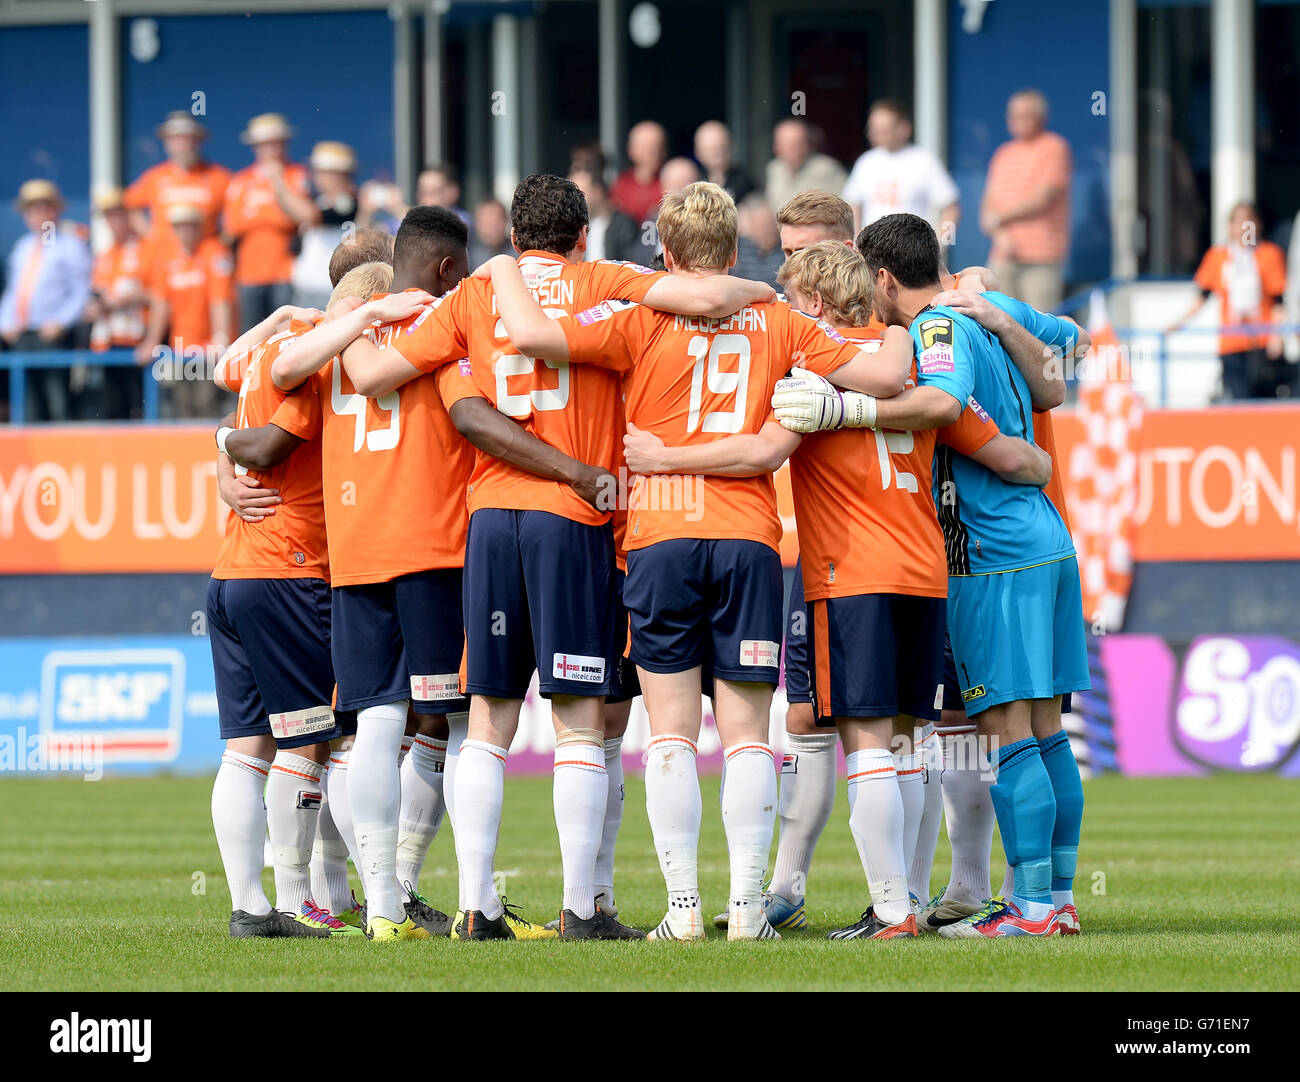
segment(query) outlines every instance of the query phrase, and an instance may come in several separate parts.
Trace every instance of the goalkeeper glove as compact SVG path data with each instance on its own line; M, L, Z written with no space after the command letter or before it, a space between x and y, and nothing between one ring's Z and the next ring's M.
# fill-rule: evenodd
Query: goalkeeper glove
M842 392L822 377L803 369L793 368L792 375L776 383L772 404L777 420L789 430L804 434L843 427L874 427L876 412L876 399L872 396L852 391Z

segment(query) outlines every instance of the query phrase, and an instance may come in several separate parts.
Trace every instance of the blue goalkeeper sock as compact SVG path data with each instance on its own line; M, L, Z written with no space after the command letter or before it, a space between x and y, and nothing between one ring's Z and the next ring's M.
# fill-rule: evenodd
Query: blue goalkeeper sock
M1040 919L1051 906L1052 836L1056 813L1052 784L1044 765L1037 740L1030 737L1000 749L997 779L990 791L1008 863L1014 868L1014 899L1021 912L1030 919Z
M1051 889L1054 905L1058 907L1073 902L1073 882L1075 875L1084 799L1080 775L1067 733L1061 730L1039 743L1041 757L1052 785L1056 803L1056 815L1051 844L1051 858L1052 868Z

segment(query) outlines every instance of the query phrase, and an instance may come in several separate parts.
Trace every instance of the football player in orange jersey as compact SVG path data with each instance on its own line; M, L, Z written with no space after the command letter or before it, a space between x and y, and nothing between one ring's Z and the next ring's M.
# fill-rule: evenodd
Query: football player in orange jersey
M456 687L464 640L459 621L432 629L417 622L416 607L403 599L416 588L441 592L422 607L460 612L460 573L466 534L465 492L471 466L469 449L456 434L461 433L485 455L497 456L514 470L541 477L552 493L561 488L584 506L595 500L605 471L568 457L511 421L476 392L447 394L458 369L384 389L369 401L360 395L374 389L363 377L353 381L333 355L354 341L385 358L401 355L386 347L394 340L405 341L425 320L420 304L431 296L415 293L410 317L370 332L380 300L323 325L280 359L273 376L288 386L310 376L334 413L325 412L325 468L327 493L337 484L350 484L355 503L338 509L327 499L332 557L350 564L351 571L335 576L335 610L343 613L335 639L337 655L376 649L346 615L374 595L397 591L396 601L378 600L376 606L392 606L405 650L424 656L401 661L418 713L448 712L452 729L443 789L460 846L465 831L454 812L458 753L466 725ZM440 295L465 272L465 226L442 208L419 207L408 212L395 244L395 287L423 287ZM396 681L384 676L391 663L377 664L379 677L361 670L357 658L337 663L341 701L396 695ZM392 491L426 491L434 513L416 523L384 513ZM367 429L358 448L355 431L334 419L355 414L368 409ZM501 925L508 935L531 937L538 930L513 914ZM354 455L365 459L371 478L354 481ZM400 741L395 715L379 734ZM382 761L396 763L397 743L382 752ZM365 874L369 904L377 873ZM432 565L428 571L402 570L416 561ZM362 823L380 820L357 818L357 834L361 843ZM351 773L359 778L355 746ZM387 421L383 428L369 423L376 418ZM371 714L362 713L362 734ZM367 690L378 678L385 685ZM376 902L370 913L384 914Z
M866 867L875 908L835 938L882 937L916 934L907 896L908 838L914 840L921 808L920 774L912 753L914 717L930 717L940 670L946 573L929 484L933 437L886 442L884 434L848 431L812 440L791 461L806 596L811 608L817 720L821 726L838 725L849 756L851 825ZM870 319L870 281L860 255L842 243L827 240L792 254L779 277L792 304L832 325L847 338L877 346L885 328ZM658 436L632 428L626 441L629 467L640 472L700 471L741 477L771 472L799 445L801 437L769 422L757 436L734 436L699 447L665 447ZM1009 463L1019 456L1027 480L1045 481L1045 458L1028 443L999 437ZM870 666L848 663L848 650L878 662ZM803 895L779 903L786 910L802 910ZM902 736L901 751L889 753L895 736Z
M555 808L565 880L560 932L567 938L599 939L641 937L595 906L595 869L608 795L601 707L607 690L613 599L614 552L607 507L594 508L568 487L520 470L492 453L479 453L470 485L470 525L465 568L466 663L463 686L472 696L470 739L463 745L455 794L458 855L463 878L461 939L503 938L509 934L491 878L499 825L505 764L524 697L535 669L542 695L551 699L556 734ZM387 394L429 371L453 398L486 397L499 410L573 458L608 470L614 463L619 383L611 374L513 350L498 319L489 282L473 278L442 299L407 331L385 335L383 346L358 338L341 356L357 389L370 394ZM584 251L588 212L579 188L561 177L533 175L519 183L512 202L512 240L531 286L556 315L575 312L610 297L624 297L692 313L732 311L750 298L773 295L769 287L734 280L701 290L633 265L610 262L576 263Z
M728 768L722 803L732 867L728 938L779 938L762 912L761 885L775 816L776 780L766 732L778 661L781 614L780 528L771 476L742 478L658 476L636 478L629 505L626 601L632 624L632 648L653 732L647 774L647 806L668 891L668 914L651 936L660 939L702 939L697 862L700 804L694 749L701 722L701 676L714 678L714 704ZM500 312L515 346L525 352L630 371L625 405L629 424L693 444L708 444L732 432L758 432L768 417L770 390L796 359L854 387L873 386L881 396L902 390L912 351L896 334L880 353L870 358L830 328L780 303L760 302L722 319L671 317L629 302L607 302L573 316L550 321L524 288L516 268L499 258L490 264ZM723 278L735 261L736 211L729 194L703 181L666 196L657 222L671 276L697 285Z
M344 735L344 719L331 710L334 682L330 652L329 590L320 464L319 405L313 395L287 394L274 386L269 371L286 342L310 329L317 312L287 310L277 315L303 316L218 371L222 386L240 392L234 425L218 428L217 441L223 460L229 455L276 487L282 501L278 518L272 523L232 516L209 590L207 608L223 736L228 742L213 792L213 817L232 895L232 937L341 936L361 934L314 902L310 867L323 795L323 774L332 741ZM268 827L274 856L278 909L271 909L261 889L262 846ZM344 863L341 893L346 897L346 867Z

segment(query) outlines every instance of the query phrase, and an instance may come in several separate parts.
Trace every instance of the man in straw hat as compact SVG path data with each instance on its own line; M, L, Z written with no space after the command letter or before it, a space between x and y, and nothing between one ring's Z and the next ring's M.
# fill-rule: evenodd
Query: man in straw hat
M78 324L89 297L91 257L85 242L73 232L57 228L64 205L58 186L48 179L32 179L21 185L16 205L28 229L10 252L6 273L7 288L0 300L0 333L9 349L28 351L46 351L71 348L73 328ZM67 368L33 370L29 386L31 390L26 420L64 420L68 417L69 391Z
M290 282L294 259L291 247L299 229L316 223L320 215L310 196L306 168L288 161L286 149L293 132L283 114L269 113L252 117L240 140L253 149L254 163L234 175L226 192L223 221L225 237L235 252L235 281L239 298L240 320L245 328L260 322L290 299Z
M175 204L183 204L200 208L202 236L214 236L231 174L225 167L202 160L201 147L207 136L207 129L187 111L169 112L155 131L163 146L166 160L148 169L125 191L125 202L133 217L133 223L138 234L146 238L149 248L160 237L171 239L172 231L167 218L167 208Z

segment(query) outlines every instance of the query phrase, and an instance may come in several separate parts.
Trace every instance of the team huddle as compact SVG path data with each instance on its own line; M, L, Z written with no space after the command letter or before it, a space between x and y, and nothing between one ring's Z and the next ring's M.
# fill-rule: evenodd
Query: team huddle
M853 236L852 209L828 192L803 191L780 211L783 292L727 274L736 257L736 207L725 190L704 181L664 196L657 222L665 270L585 258L588 206L574 183L536 174L519 183L510 212L517 259L499 255L469 274L465 225L443 208L413 207L394 239L358 232L335 250L326 312L283 307L233 343L215 379L240 398L217 432L222 493L234 509L206 603L225 751L213 791L213 821L232 896L231 936L318 936L703 940L697 857L702 811L695 755L707 694L724 751L722 811L731 868L728 907L712 919L732 940L771 939L806 922L805 893L815 848L835 799L838 736L847 759L850 820L871 904L831 939L1076 934L1072 887L1083 805L1078 769L1061 723L1062 696L1089 687L1079 575L1052 460L1050 410L1065 397L1056 358L1089 347L1082 329L1000 293L987 269L948 273L932 226L914 215L887 215ZM536 925L498 895L493 876L509 750L534 673L555 725L554 809L564 877L558 918ZM649 715L646 806L668 899L664 919L647 933L619 922L614 890L615 847L623 810L622 738L637 694ZM453 918L419 894L419 873L445 813L454 833L460 887ZM789 458L801 560L786 613L774 473ZM788 751L777 769L767 737L784 642ZM954 850L952 878L928 903L931 865L943 815ZM1009 866L1000 894L992 894L988 863L996 818ZM260 877L269 831L277 902L267 900ZM349 891L348 858L361 876L363 903ZM777 816L781 834L770 882L766 874Z

